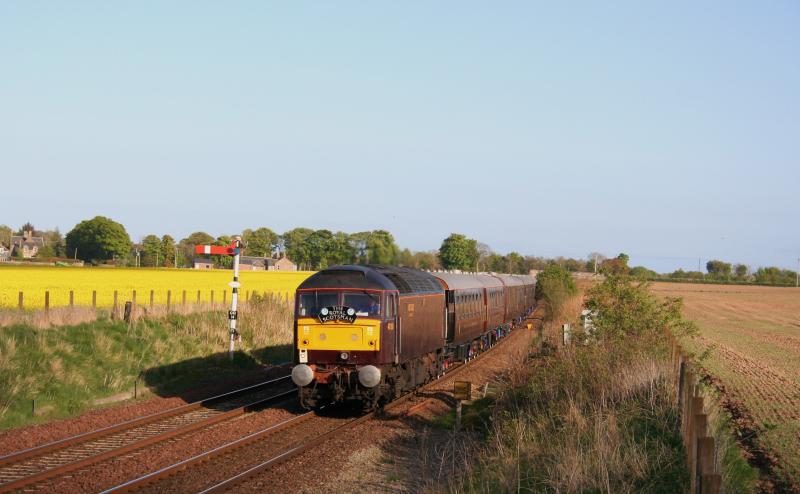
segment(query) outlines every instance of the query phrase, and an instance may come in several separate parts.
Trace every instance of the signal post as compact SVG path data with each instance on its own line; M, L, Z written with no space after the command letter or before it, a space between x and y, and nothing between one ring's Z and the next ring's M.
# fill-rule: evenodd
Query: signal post
M239 268L240 254L243 249L240 236L234 236L230 246L199 245L195 246L195 254L227 255L233 257L233 281L228 284L232 289L231 307L228 312L229 328L229 359L232 361L234 357L235 347L235 341L239 335L237 331L238 307L238 289L240 288L239 277Z

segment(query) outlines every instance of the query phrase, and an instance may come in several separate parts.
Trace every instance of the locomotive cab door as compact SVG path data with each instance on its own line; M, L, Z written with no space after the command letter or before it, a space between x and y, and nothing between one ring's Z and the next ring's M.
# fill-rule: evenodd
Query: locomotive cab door
M392 341L394 346L393 351L393 357L394 363L399 363L400 351L401 351L400 344L400 319L398 311L398 298L396 294L390 293L386 295L386 304L385 317L388 336L387 341Z

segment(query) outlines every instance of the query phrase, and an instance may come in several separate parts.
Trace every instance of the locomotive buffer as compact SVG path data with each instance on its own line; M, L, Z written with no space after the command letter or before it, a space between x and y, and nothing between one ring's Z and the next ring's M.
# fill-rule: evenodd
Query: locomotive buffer
M234 357L235 347L235 342L238 336L237 328L238 310L238 290L240 286L239 279L239 268L240 254L243 249L240 236L234 236L230 246L199 245L195 246L195 253L200 254L227 255L233 257L233 281L228 284L232 289L231 306L228 313L230 337L229 344L229 359L232 361Z

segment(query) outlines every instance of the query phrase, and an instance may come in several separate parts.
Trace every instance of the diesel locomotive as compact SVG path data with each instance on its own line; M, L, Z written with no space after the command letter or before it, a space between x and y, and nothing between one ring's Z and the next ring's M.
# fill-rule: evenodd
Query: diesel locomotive
M298 386L300 403L304 408L314 408L328 403L355 402L366 410L370 410L444 374L448 367L459 361L468 361L502 337L534 307L535 278L525 275L480 274L424 272L408 268L371 265L345 265L325 269L311 276L297 288L295 309L293 382Z

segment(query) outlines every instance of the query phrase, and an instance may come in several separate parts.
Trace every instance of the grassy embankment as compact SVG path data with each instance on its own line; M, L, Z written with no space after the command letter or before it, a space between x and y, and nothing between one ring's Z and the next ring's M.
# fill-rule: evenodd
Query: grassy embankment
M474 458L448 487L454 492L681 492L688 488L688 475L684 458L684 448L678 430L679 420L674 382L664 329L686 334L693 326L680 318L680 302L657 302L644 286L612 278L579 294L567 273L555 268L540 274L540 292L550 309L544 335L551 335L527 362L508 374L505 390L491 404L478 403L484 414L471 414L474 428L482 433L482 439L469 458ZM576 328L584 296L587 306L599 312L593 335L583 345L584 335L575 333L573 345L555 350L553 341L560 336L560 323L571 321Z
M139 380L139 390L167 395L187 390L201 382L219 381L268 362L282 362L290 359L291 327L292 313L285 303L268 298L254 297L240 312L239 326L242 340L236 347L241 350L232 364L227 358L227 310L182 315L176 314L141 318L130 325L104 317L95 321L76 325L38 329L30 325L15 325L0 329L0 430L73 415L97 405L105 398L126 396L134 387L134 382ZM31 402L35 398L38 412L34 418L31 413Z

